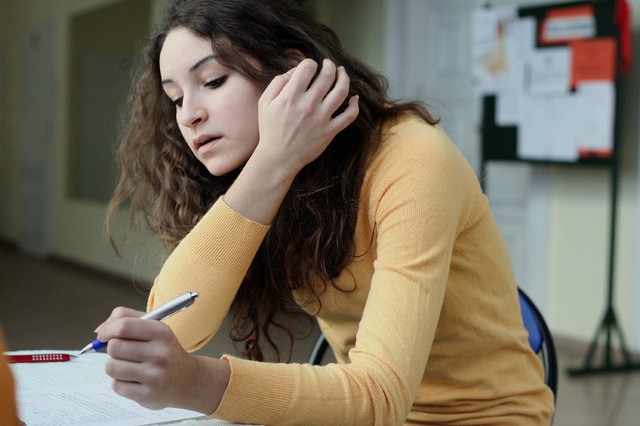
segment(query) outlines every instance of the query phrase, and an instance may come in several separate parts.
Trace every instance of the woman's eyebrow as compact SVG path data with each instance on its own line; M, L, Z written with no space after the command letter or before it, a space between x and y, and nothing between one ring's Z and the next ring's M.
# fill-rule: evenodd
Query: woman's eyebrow
M217 55L211 54L201 59L194 64L189 70L190 73L194 73L200 67L206 63L217 58ZM171 79L165 79L161 81L162 86L169 83L171 83L174 81Z

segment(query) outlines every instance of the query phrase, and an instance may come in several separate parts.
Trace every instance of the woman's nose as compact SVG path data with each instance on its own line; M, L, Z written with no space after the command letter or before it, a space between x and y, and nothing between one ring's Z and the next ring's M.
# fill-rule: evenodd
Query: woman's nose
M192 127L208 118L207 112L205 108L193 99L189 100L183 97L183 102L182 106L179 111L180 115L179 118L180 124L186 127Z

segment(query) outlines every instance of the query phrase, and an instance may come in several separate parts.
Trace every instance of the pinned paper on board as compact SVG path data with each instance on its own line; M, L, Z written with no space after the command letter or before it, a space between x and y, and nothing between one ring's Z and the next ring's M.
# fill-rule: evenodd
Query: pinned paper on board
M479 9L472 15L472 79L477 90L483 93L488 93L515 87L520 84L518 80L518 72L520 65L519 52L517 42L517 36L512 25L516 18L516 6L502 6L502 7Z
M616 43L612 37L587 40L575 41L570 44L572 55L572 64L571 83L574 87L579 83L587 81L606 81L610 82L614 81L615 75Z
M518 157L541 161L552 159L559 161L574 162L582 158L608 158L612 155L613 113L614 94L612 85L604 83L586 83L579 86L574 94L551 93L529 96L521 101L521 114L527 117L518 127L518 138L517 153Z
M617 43L612 10L607 5L585 2L526 7L515 10L503 7L478 9L473 18L474 27L472 44L474 55L474 86L484 96L483 139L483 153L489 158L560 162L605 161L613 157L616 65ZM486 25L484 30L478 29L481 25Z
M538 50L530 56L529 67L529 79L524 91L530 93L551 93L568 94L571 88L572 52L567 46L560 46L558 47Z
M593 38L596 34L596 22L594 14L594 7L590 4L569 7L549 9L545 18L541 23L540 30L540 40L541 44L547 44L564 43L575 40Z

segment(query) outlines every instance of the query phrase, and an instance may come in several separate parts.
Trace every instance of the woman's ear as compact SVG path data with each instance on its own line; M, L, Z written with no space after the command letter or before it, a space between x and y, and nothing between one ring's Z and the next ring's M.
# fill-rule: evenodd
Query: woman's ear
M293 67L297 66L300 62L306 58L306 57L300 50L296 49L287 49L285 52L286 56L288 57L291 62L291 66Z

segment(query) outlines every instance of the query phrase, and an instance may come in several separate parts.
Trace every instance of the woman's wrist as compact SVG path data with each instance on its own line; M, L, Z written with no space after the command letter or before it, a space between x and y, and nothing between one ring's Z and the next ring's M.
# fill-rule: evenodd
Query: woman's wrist
M195 382L190 385L191 389L195 391L195 395L191 395L190 401L184 408L189 409L209 415L216 411L221 401L228 386L231 372L229 363L226 361L210 357L195 355L190 355L194 357L196 370L198 374Z
M278 160L267 153L261 153L258 148L247 162L239 176L224 196L225 203L232 209L253 221L267 225L271 223L299 170L290 163Z

